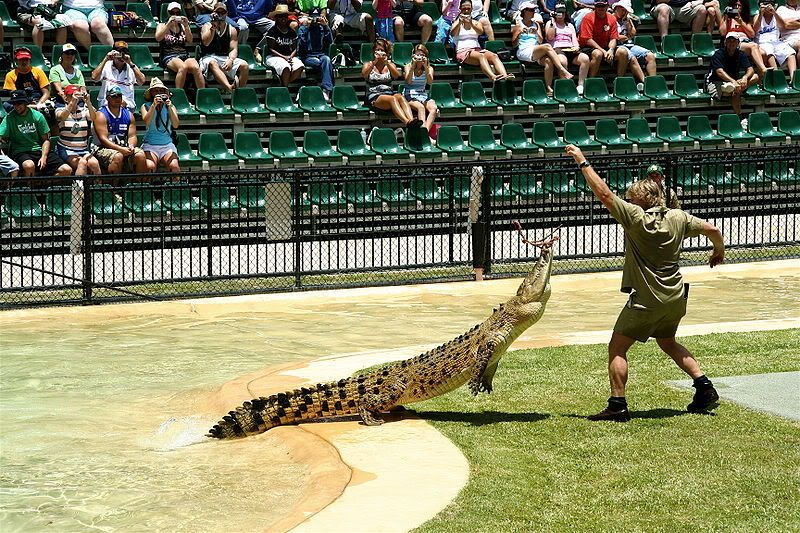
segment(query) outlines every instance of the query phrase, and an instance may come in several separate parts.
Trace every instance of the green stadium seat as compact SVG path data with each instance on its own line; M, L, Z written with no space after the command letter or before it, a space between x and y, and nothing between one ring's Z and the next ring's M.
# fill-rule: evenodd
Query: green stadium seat
M585 79L584 92L584 97L594 104L595 110L614 109L619 109L621 102L619 98L610 95L607 88L605 79L600 77L593 77Z
M773 95L780 102L784 102L790 100L800 100L800 92L788 85L785 75L783 71L779 69L772 69L765 72L763 83L764 90Z
M238 201L235 194L231 194L231 188L220 186L210 187L212 188L204 187L200 188L200 204L214 214L226 214L230 215L237 214L239 209Z
M136 108L135 113L140 113L141 108L145 101L144 94L147 88L143 87L134 87L134 100Z
M784 110L779 112L778 117L778 131L782 132L791 137L792 140L800 140L800 113L796 110Z
M630 77L617 77L614 81L614 96L618 98L625 103L625 110L636 109L649 109L651 104L650 99L639 93L634 78Z
M487 14L490 21L492 25L495 29L507 29L511 27L511 23L503 18L500 13L499 7L495 1L490 1L489 6L489 11Z
M299 150L295 141L294 135L291 131L279 130L274 130L270 132L269 141L269 153L278 160L279 164L286 165L308 163L308 155Z
M41 49L39 46L32 44L25 43L24 46L30 49L32 57L31 60L31 65L38 68L43 69L46 75L48 74L49 70L45 62L45 59Z
M59 64L60 59L63 46L59 44L55 44L52 51L51 58L51 64L54 66ZM80 50L75 56L74 66L79 69L85 73L90 72L91 70L88 65L84 64L81 58Z
M360 73L362 65L359 63L352 66L346 67L336 67L335 71L338 76L343 77L356 75ZM343 42L341 46L333 42L328 49L328 53L329 57L334 58L339 54L342 53L342 49L345 47L352 49L351 45Z
M407 150L415 155L416 159L421 159L442 158L442 150L432 144L427 128L406 128L405 141L404 146Z
M637 35L634 39L634 44L644 47L654 54L657 64L667 64L669 61L669 57L660 52L652 35Z
M37 198L37 195L32 192L29 193L16 189L14 193L5 195L5 210L12 221L12 225L25 224L45 224L50 222L50 215L46 212L44 207Z
M239 160L229 151L222 133L216 132L205 132L200 134L198 146L198 155L212 166L238 166Z
M365 64L370 61L374 58L374 54L372 48L372 43L366 42L362 42L360 48L360 52L359 56L361 65ZM360 66L359 69L360 72Z
M332 148L327 132L323 130L308 130L304 132L303 143L303 151L314 160L314 163L341 163L343 160L343 155Z
M691 164L681 164L679 163L674 165L675 177L675 184L685 191L688 190L700 190L707 187L707 183L703 178L697 165Z
M382 201L387 203L391 207L416 205L417 199L412 193L409 187L396 180L392 180L384 181L383 180L375 182L375 196Z
M783 143L786 139L786 135L776 130L772 124L769 114L765 112L754 112L749 114L748 121L748 131L760 139L762 143Z
M577 146L584 150L591 151L600 151L602 144L590 136L586 123L582 120L571 120L564 123L563 139L566 144L572 144Z
M187 136L183 133L177 133L177 140L176 147L178 151L178 155L179 163L182 168L188 167L192 168L195 167L202 167L203 162L203 158L193 153L190 146Z
M639 19L640 23L643 23L652 21L652 17L649 11L649 2L647 7L645 7L643 0L633 0L632 2L633 14Z
M640 149L663 148L664 142L653 134L647 121L644 117L632 117L627 120L626 127L626 138L636 144Z
M698 141L701 148L712 148L718 146L724 146L726 142L725 138L713 132L708 115L690 115L687 120L687 136Z
M242 131L236 133L234 140L234 153L239 159L243 160L246 166L256 166L273 165L274 159L263 147L259 134L252 131Z
M337 151L348 157L348 162L363 161L376 161L376 153L369 149L366 145L359 129L346 129L339 130L337 138Z
M574 79L555 79L554 86L553 98L564 105L567 111L590 110L590 101L578 94Z
M247 63L249 67L249 72L251 77L254 75L262 75L266 73L267 69L263 64L256 62L252 47L248 44L239 43L237 57L241 59Z
M743 129L739 117L735 114L731 113L729 114L721 114L718 118L718 134L726 138L733 144L749 144L755 142L756 136L748 132Z
M540 79L529 79L524 81L523 85L522 96L523 100L532 105L535 113L547 113L559 110L559 104L552 97L548 96L544 82Z
M510 50L510 47L502 40L497 39L493 41L486 41L484 46L486 50L496 53L506 50ZM502 62L507 70L516 70L520 68L521 63L516 59L508 60ZM511 25L506 20L505 23Z
M502 125L501 132L501 144L511 150L512 157L518 155L537 154L540 148L529 141L521 124L515 123L507 123Z
M495 82L493 86L492 97L494 102L502 107L504 113L515 113L523 112L527 113L529 107L528 103L523 101L516 93L513 79L499 80Z
M103 45L95 44L90 46L89 50L88 61L89 66L92 70L96 68L102 62L104 57L111 51L112 47L108 45Z
M441 17L441 10L439 5L435 2L424 2L419 6L419 10L423 13L431 17L435 25L437 20Z
M508 154L505 147L497 143L491 128L491 126L482 124L474 124L470 126L468 134L468 144L478 152L481 157L504 157Z
M604 145L608 151L617 150L632 150L633 146L633 142L623 137L615 120L611 119L598 119L595 125L595 139Z
M239 114L244 118L251 119L255 118L268 119L269 113L260 103L255 89L250 87L236 88L231 95L231 107L234 112Z
M697 86L697 82L694 75L690 73L679 73L675 75L673 93L685 100L687 105L697 104L707 106L711 104L710 95Z
M564 154L566 144L559 138L553 123L548 121L538 121L533 123L532 138L532 142L543 149L546 154Z
M389 128L374 128L371 133L370 146L373 151L381 156L382 160L405 160L410 158L410 153L399 145L393 129Z
M796 90L800 91L800 75L798 70L795 70L793 77L792 83L792 87Z
M677 107L680 103L680 97L675 95L668 89L665 78L660 75L655 75L651 76L646 76L644 80L644 88L643 92L645 96L649 98L654 102L656 107Z
M748 87L744 94L743 99L745 103L750 104L756 105L765 103L770 100L770 93L763 89L764 88L757 84Z
M147 22L147 31L154 31L157 25L149 5L142 2L127 2L126 11L134 12L143 20Z
M308 113L312 121L336 119L338 115L336 110L328 104L325 100L321 87L317 86L303 86L299 88L298 99L298 107Z
M543 180L543 188L553 194L560 197L573 197L581 195L588 190L583 176L572 171L566 172L549 172L544 175Z
M429 61L437 73L441 72L442 73L457 72L459 68L459 65L451 61L448 55L445 47L443 43L429 41L426 45L429 52Z
M776 182L781 186L786 185L796 185L800 184L800 166L797 162L791 163L788 161L767 161L765 164L765 173L768 177Z
M440 115L461 114L465 113L467 107L456 99L453 93L452 87L449 82L433 82L430 87L429 96L436 102Z
M20 24L10 16L6 3L2 2L0 5L0 21L2 21L2 25L5 30L14 30L12 31L20 30L21 28Z
M671 116L662 116L657 118L656 132L656 136L668 143L669 149L684 148L694 148L694 139L686 136L682 131L677 117Z
M369 118L369 109L363 105L359 101L354 88L350 85L338 85L333 87L331 98L331 103L333 107L341 112L343 117L350 119L365 119Z
M412 179L410 184L411 188L411 193L414 197L426 204L447 203L452 196L447 188L448 182L447 178L433 177L425 177L419 176Z
M326 209L347 209L347 200L340 192L338 183L326 182L313 182L301 185L302 197L301 203L307 207L316 206L323 207Z
M132 44L128 46L131 59L146 76L159 76L163 77L164 70L161 66L154 62L148 45L140 44Z
M207 121L232 122L235 117L234 112L227 108L223 102L219 88L208 88L197 89L196 100L196 109L201 113L205 115Z
M663 36L661 46L662 52L676 63L685 64L697 64L699 59L697 55L686 49L686 45L680 32Z
M349 204L359 209L379 209L383 207L389 208L388 201L383 200L377 193L377 188L380 183L358 180L347 181L342 184L342 194ZM384 194L391 195L391 192L388 187Z
M497 104L492 102L487 99L482 86L480 82L476 81L461 83L461 102L470 108L474 112L488 112L497 113Z
M437 138L437 146L445 152L450 157L468 158L473 159L476 154L475 150L465 143L462 137L458 126L448 125L439 127Z
M168 214L167 208L163 205L162 200L155 195L153 190L143 190L140 188L130 187L132 188L122 188L121 193L123 200L123 209L137 218L165 218Z
M291 119L295 120L302 119L304 112L293 104L290 93L286 87L268 87L266 91L266 109L275 114L280 119Z
M44 208L46 212L56 220L62 221L69 220L72 214L72 195L71 188L65 188L51 189L45 194Z
M706 59L711 57L716 50L712 36L708 33L702 32L700 33L695 33L691 35L690 46L691 52L698 57Z
M241 208L251 211L264 210L266 206L266 190L264 185L241 185L237 187L236 196L237 205Z
M392 59L396 65L403 67L411 62L411 58L413 46L413 43L406 41L396 42L395 41L392 52Z
M171 100L181 121L186 120L199 120L200 114L189 101L184 89L180 88L171 89L172 93Z
M190 190L184 189L176 189L168 188L163 191L162 205L173 215L186 216L198 215L204 212L204 208L201 204L199 194L195 197Z
M511 190L522 200L541 200L549 197L551 192L543 187L543 183L538 181L532 176L528 176L512 175L509 184Z
M627 190L634 181L633 174L629 168L611 168L606 170L604 178L609 188L617 194L623 196Z

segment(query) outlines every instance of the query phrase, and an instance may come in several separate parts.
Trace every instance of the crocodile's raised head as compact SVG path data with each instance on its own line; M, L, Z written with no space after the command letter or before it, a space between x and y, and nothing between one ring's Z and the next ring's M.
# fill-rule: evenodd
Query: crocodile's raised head
M536 302L544 304L548 301L551 292L550 285L550 277L552 266L552 253L550 247L544 247L542 251L539 259L533 268L524 279L517 292L517 296L520 304L526 304Z

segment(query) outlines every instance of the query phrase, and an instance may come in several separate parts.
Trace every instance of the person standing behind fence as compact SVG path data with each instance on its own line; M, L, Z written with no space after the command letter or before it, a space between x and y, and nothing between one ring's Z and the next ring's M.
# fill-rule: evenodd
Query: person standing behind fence
M151 168L155 170L160 166L171 172L179 172L180 168L177 154L177 150L172 137L174 128L178 128L180 124L178 115L175 108L170 99L171 95L168 88L157 78L153 78L148 89L144 94L145 102L141 108L141 115L146 126L146 131L142 144L142 148L151 164Z
M95 116L94 127L94 144L99 147L94 154L98 160L105 174L136 173L140 174L153 171L143 150L137 147L136 125L133 116L133 110L122 105L122 91L119 87L115 86L110 88L107 94L107 104L99 109Z
M65 107L59 108L56 112L59 136L56 146L57 153L74 170L74 175L79 176L87 174L100 175L101 171L98 160L90 153L90 122L94 122L96 115L96 111L87 95L85 87L74 85L67 85L64 90Z
M635 182L627 191L628 203L615 195L592 167L578 147L569 144L565 151L578 164L585 179L595 195L624 229L625 237L625 254L621 291L631 294L617 321L608 348L608 368L611 390L608 406L597 414L587 417L593 421L613 421L624 422L630 419L625 393L628 374L627 352L636 341L645 342L651 337L655 338L658 345L679 367L691 377L696 390L693 400L687 407L688 412L702 413L715 406L719 398L711 382L703 373L693 355L674 339L678 326L686 311L689 284L684 284L679 268L679 262L683 239L704 235L713 243L713 251L708 262L711 268L723 263L725 249L721 232L715 226L678 209L668 209L665 205L663 188L653 180L647 179Z

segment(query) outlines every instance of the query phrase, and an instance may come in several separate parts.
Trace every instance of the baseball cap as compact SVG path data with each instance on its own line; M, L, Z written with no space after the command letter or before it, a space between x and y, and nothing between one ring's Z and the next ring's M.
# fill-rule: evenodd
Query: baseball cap
M11 93L9 100L10 104L21 103L29 103L30 100L25 90L16 90Z
M77 53L77 48L73 45L69 43L66 43L62 45L61 55L67 52Z
M321 17L322 13L321 9L318 7L313 7L309 14L311 18L317 17Z
M556 3L554 10L556 12L561 12L565 13L567 12L567 8L565 4L561 3L557 4Z
M174 11L172 10L177 10L181 11L182 9L182 5L177 2L170 2L167 7L167 11L168 13Z
M117 87L116 85L109 88L106 93L106 96L117 95L121 95L123 94L122 90L118 85Z
M600 6L608 6L608 1L606 0L596 0L594 4L595 7Z
M630 0L620 0L614 4L613 8L619 7L623 7L627 12L628 13L632 13L633 11L632 4Z
M528 1L526 1L519 5L519 11L520 13L526 10L530 9L535 11L537 10L537 6L534 2Z
M645 175L647 176L654 173L660 174L662 177L664 174L663 168L661 165L657 164L651 164L647 169Z
M65 94L70 95L72 95L76 93L81 91L82 87L78 85L70 84L71 85L67 85L64 89Z
M128 48L128 43L125 41L116 41L113 45L113 50L120 51L126 53L128 53L129 47Z
M29 48L25 47L20 47L15 50L15 59L30 59L32 58L32 54Z

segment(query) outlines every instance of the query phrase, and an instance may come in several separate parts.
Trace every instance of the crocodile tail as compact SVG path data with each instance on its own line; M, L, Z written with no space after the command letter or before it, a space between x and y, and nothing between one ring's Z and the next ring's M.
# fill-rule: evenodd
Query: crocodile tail
M291 425L306 421L330 417L354 414L358 412L353 394L355 390L350 379L343 379L339 381L326 384L319 384L312 388L303 388L267 397L261 397L245 402L220 420L209 431L207 437L223 439L244 437L261 433L279 425Z

